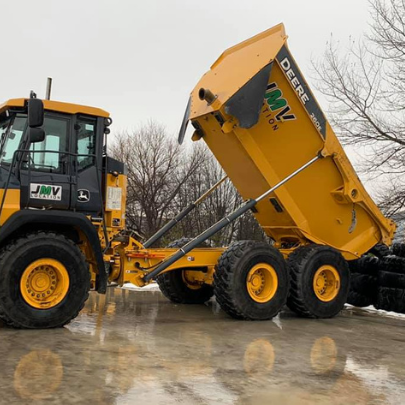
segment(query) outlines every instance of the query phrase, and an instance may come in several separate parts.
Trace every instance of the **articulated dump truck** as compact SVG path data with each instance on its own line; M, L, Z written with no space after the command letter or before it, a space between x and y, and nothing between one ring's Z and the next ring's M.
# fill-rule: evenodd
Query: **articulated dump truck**
M379 247L391 245L395 227L393 221L384 217L363 187L288 49L283 25L279 25L225 51L202 78L191 94L179 135L179 142L183 142L189 120L195 130L192 139L205 141L245 201L239 208L192 240L181 239L164 248L153 248L157 241L222 183L223 179L146 241L137 241L125 226L126 172L124 164L106 155L106 144L111 122L108 113L99 109L35 98L10 100L0 106L1 157L0 162L1 203L0 208L0 319L11 326L23 328L47 328L63 326L77 316L92 289L104 295L108 285L131 283L141 287L156 280L163 294L174 303L202 304L214 296L225 313L237 319L264 320L273 318L286 304L299 315L314 318L332 318L343 308L349 293L350 271ZM247 211L251 211L273 244L253 241L238 241L228 247L216 248L202 247L214 234Z

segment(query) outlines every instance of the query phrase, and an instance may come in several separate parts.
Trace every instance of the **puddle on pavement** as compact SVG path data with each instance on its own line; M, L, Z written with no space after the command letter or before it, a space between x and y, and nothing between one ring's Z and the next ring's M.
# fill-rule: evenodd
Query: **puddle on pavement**
M405 393L404 351L398 349L405 321L357 314L347 310L339 317L329 320L310 320L298 318L286 311L273 321L263 322L243 322L230 319L212 302L205 306L174 305L166 301L159 292L145 292L111 289L106 297L92 294L85 308L77 319L66 328L46 331L24 331L0 327L2 365L0 369L1 403L8 404L83 404L218 404L391 404L401 403Z

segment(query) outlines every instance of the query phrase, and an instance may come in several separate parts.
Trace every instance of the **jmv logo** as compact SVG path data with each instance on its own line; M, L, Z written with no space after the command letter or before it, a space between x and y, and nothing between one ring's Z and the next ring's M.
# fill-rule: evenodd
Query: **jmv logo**
M269 111L271 113L266 116L266 118L272 117L268 120L270 124L273 125L273 129L278 129L277 125L274 125L275 121L281 122L295 120L296 116L291 113L291 108L288 104L287 100L283 96L282 91L278 88L277 84L273 82L268 85L265 95L265 109L263 112ZM275 113L274 118L271 112Z
M30 197L34 199L55 200L60 201L62 196L62 187L60 186L37 184L32 183L30 186Z

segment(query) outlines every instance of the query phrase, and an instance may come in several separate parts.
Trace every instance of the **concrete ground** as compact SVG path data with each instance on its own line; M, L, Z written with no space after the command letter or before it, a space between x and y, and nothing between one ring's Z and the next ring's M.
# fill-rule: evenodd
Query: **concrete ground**
M157 291L133 291L111 288L107 297L92 294L85 308L77 319L65 329L42 331L25 331L0 327L0 404L200 404L301 404L400 404L405 402L405 319L390 318L360 310L346 310L335 319L325 320L300 319L287 311L271 322L248 322L236 321L226 316L213 301L205 306L184 306L171 304Z

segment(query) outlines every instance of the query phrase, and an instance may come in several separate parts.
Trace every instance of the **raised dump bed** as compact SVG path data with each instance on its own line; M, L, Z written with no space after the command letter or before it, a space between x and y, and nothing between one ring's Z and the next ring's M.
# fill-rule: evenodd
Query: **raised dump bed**
M281 24L225 51L205 74L192 92L187 116L195 127L194 140L203 138L241 195L246 199L255 199L298 169L318 156L319 158L286 183L258 203L254 210L256 218L268 236L272 238L279 249L287 249L310 243L330 246L341 252L347 260L358 258L378 243L390 244L395 230L395 222L384 217L363 187L337 138L287 47L285 27ZM184 137L184 125L180 137Z

